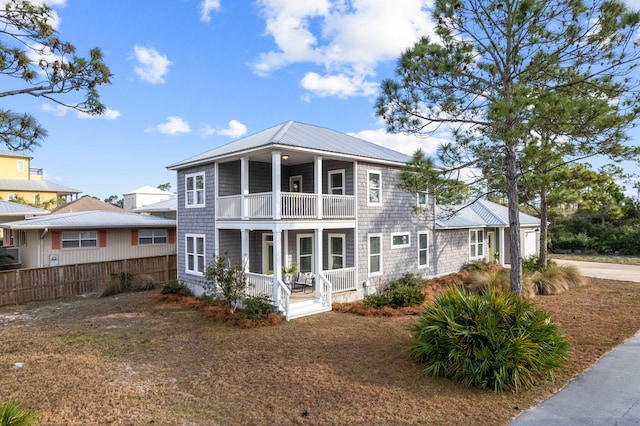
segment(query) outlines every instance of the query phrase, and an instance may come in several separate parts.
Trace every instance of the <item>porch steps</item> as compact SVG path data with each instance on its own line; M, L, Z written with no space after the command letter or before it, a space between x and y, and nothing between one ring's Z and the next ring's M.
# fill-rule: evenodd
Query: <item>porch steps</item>
M325 306L322 302L315 300L307 300L302 302L290 303L289 308L289 312L287 316L287 320L290 320L306 316L320 313L324 312L331 311L331 306Z

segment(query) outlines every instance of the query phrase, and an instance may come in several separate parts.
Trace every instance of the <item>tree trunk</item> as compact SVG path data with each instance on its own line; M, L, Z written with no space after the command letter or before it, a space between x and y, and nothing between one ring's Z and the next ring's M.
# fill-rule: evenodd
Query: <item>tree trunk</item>
M515 294L521 294L522 288L522 268L521 255L520 232L519 214L518 191L516 175L517 175L515 148L514 146L507 144L506 149L506 170L507 190L509 221L510 245L510 263L511 267L510 280L510 289Z
M540 267L544 268L547 264L547 255L548 233L548 199L547 201L548 196L547 191L543 189L540 193L540 230L539 253L538 263Z

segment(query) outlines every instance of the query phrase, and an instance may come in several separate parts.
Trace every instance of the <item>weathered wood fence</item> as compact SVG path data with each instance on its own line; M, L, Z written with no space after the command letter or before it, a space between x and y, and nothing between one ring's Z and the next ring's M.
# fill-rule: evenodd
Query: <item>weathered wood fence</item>
M61 266L0 271L0 306L15 304L24 304L35 301L42 301L93 293L101 292L104 284L111 274L127 273L132 274L143 274L152 277L156 284L164 284L177 278L176 254L161 256L118 260L105 262L68 265Z

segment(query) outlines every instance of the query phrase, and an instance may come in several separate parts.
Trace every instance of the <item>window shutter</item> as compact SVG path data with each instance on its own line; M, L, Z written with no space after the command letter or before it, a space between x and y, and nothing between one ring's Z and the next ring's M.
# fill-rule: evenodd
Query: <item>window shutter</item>
M53 231L52 234L52 249L55 250L59 250L61 247L61 235L59 231Z
M169 244L174 244L175 242L175 230L173 229L169 229L168 232L168 240Z
M107 232L106 230L102 230L100 231L99 232L99 247L106 247L107 245Z
M131 232L131 245L133 246L137 246L138 244L138 230L136 229L132 229Z

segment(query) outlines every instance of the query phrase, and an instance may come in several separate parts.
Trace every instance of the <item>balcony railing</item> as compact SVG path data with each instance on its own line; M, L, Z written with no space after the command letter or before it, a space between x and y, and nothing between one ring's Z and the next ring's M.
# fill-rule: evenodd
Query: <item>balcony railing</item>
M355 196L306 193L300 193L282 192L280 196L280 219L355 219ZM235 195L218 197L217 204L217 219L270 219L275 218L273 203L273 197L271 192L249 194L244 197L245 203L243 210L242 195ZM321 215L318 214L318 201L321 197Z

